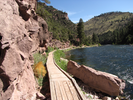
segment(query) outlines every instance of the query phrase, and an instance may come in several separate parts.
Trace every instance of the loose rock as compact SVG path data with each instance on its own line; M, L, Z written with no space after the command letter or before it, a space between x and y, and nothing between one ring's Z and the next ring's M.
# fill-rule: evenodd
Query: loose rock
M118 96L125 87L125 84L123 80L114 75L107 73L99 71L96 70L86 66L82 65L81 66L77 64L77 63L73 61L69 61L67 67L67 72L73 75L81 80L86 84L95 89L98 91L100 91L107 94L111 96Z

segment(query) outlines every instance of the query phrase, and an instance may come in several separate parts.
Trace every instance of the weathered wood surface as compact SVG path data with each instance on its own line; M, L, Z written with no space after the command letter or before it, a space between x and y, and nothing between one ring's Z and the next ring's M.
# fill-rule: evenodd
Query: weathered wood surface
M51 96L51 100L85 100L85 99L84 95L83 95L74 79L72 78L65 72L57 66L54 62L53 56L53 52L49 53L49 55L47 61L47 67L50 83L50 88Z

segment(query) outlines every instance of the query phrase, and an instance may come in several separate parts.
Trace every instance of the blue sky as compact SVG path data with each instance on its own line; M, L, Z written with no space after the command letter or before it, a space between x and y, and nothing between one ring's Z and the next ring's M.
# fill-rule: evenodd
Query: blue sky
M97 16L103 13L114 11L129 12L133 12L133 0L48 0L52 3L50 5L59 10L64 11L62 12L67 12L68 14L69 19L75 23L79 21L80 18L82 18L84 22L87 21L95 16Z

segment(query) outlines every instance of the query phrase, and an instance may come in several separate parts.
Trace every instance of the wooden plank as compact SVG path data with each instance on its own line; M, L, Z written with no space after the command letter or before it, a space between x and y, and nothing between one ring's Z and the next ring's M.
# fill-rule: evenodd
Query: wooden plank
M69 88L67 84L67 82L64 82L63 86L64 85L65 92L67 96L68 100L74 100L71 93Z
M66 94L65 89L63 85L65 81L60 81L59 83L60 89L62 96L63 99L61 100L68 100L68 98Z
M72 79L73 84L74 82L75 88L78 92L79 96L78 94L79 100L85 100L86 99L83 93L74 79Z
M50 84L50 88L51 96L51 100L58 100L56 97L56 93L54 85L54 83L51 79Z
M79 100L77 92L74 87L70 81L67 81L67 84L69 88L74 100Z
M60 79L61 78L65 78L67 77L61 74L63 73L58 73L56 74L52 74L51 77L52 79L56 78Z
M54 83L55 86L56 96L58 99L56 100L62 100L62 97L61 92L59 86L58 81L55 81L55 85Z

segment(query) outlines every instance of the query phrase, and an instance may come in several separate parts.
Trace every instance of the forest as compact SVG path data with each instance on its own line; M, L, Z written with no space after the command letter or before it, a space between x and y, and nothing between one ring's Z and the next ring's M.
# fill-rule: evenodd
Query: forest
M133 17L130 22L125 26L120 28L121 29L115 29L113 32L109 31L103 34L98 36L99 40L99 43L104 44L133 44Z
M90 37L91 35L91 43L89 39L88 41L89 43L96 44L133 44L133 13L126 12L122 13L124 12L108 12L110 13L105 13L98 16L96 16L88 21L84 23L85 31L85 33L86 37ZM88 30L86 29L88 26Z

